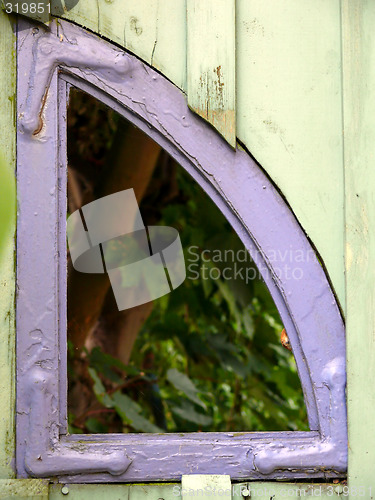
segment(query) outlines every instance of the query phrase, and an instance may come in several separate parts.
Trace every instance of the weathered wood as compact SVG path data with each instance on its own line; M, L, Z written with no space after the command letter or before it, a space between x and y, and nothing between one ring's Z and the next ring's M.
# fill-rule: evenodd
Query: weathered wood
M0 499L9 499L14 498L18 500L48 500L48 481L37 479L15 479L13 480L0 480Z
M55 16L64 17L65 19L73 21L90 30L97 33L99 32L99 10L97 1L87 0L65 0L65 9L61 10L61 0L50 0L51 6L51 13Z
M375 98L374 94L375 82L375 3L370 0L343 0L342 5L343 59L343 97L344 125L345 201L346 235L347 347L348 403L349 429L349 485L351 489L357 487L373 488L372 495L367 494L366 498L375 498L374 474L375 452L375 400L373 384L375 377L375 332L375 200L374 196L375 178L374 160L375 156ZM352 499L359 497L353 493Z
M117 2L105 0L81 0L73 7L62 12L57 10L61 0L51 0L54 15L70 20L106 37L135 54L143 60L163 73L181 89L186 90L186 9L185 0L128 0L124 2Z
M33 474L42 477L70 474L64 478L71 482L106 481L175 480L191 472L192 456L195 471L204 474L228 473L233 479L270 478L330 477L346 473L347 439L345 396L345 340L343 323L324 272L307 239L291 212L263 172L244 151L232 149L209 125L189 110L181 92L163 77L136 59L77 27L65 22L58 30L30 35L25 29L20 33L18 65L23 70L18 79L18 108L21 121L17 136L18 159L17 172L20 199L17 254L19 291L17 301L18 355L17 398L18 410L17 459L19 475ZM58 332L59 299L57 294L58 264L56 257L57 222L54 193L64 186L65 173L60 163L56 143L64 151L64 143L58 140L56 118L58 101L56 64L64 65L64 73L59 73L59 81L78 87L103 101L159 143L199 184L223 212L258 266L278 309L292 346L306 402L311 432L251 433L226 434L202 433L185 435L157 434L142 437L132 434L96 436L63 436L53 450L46 445L60 426L58 419L58 379L65 376L65 330ZM48 98L39 135L31 136L40 122L42 90L48 87ZM285 256L292 250L287 271L282 267ZM59 230L64 231L65 214L60 212ZM46 165L42 176L34 176L40 165ZM85 452L77 448L77 439L85 442ZM178 114L165 113L170 109L178 110ZM296 252L302 252L305 258L299 259ZM56 176L56 163L62 171Z
M286 498L318 498L321 500L338 500L342 498L348 499L347 496L342 497L345 486L340 484L322 484L316 483L310 484L306 483L302 484L298 484L285 482L255 482L250 483L241 483L233 485L233 499L238 498L246 500L247 499L251 500L255 498L258 500L283 500Z
M182 500L188 500L197 496L203 500L211 500L211 498L216 496L228 500L232 500L232 489L230 475L208 475L192 474L190 475L183 475L181 481L181 492Z
M303 227L317 248L327 269L337 295L343 308L345 303L344 279L342 139L340 51L340 0L310 2L306 0L268 0L237 0L236 5L236 97L237 101L236 134L281 189ZM181 89L186 90L186 66L191 76L190 63L186 59L186 0L134 0L108 2L104 0L80 0L78 4L61 15L104 36L126 48L156 68ZM222 53L227 43L216 38L208 45L196 47L197 57L206 51ZM221 3L211 1L197 2L199 9L207 9L212 4L217 12L221 10ZM189 94L189 101L195 108L196 91L195 86ZM227 17L225 29L231 30L231 22ZM190 18L193 1L187 3ZM191 64L196 66L198 59L193 58ZM197 29L189 22L191 30ZM192 39L190 35L188 42L189 48ZM234 32L229 36L234 40Z
M236 146L235 69L235 0L188 0L187 5L187 86L189 107L214 126L225 139L234 147Z
M278 186L288 201L302 226L317 248L323 259L340 302L344 307L343 190L340 46L340 0L319 0L312 2L308 0L251 0L238 0L236 4L237 114L237 135Z
M184 486L179 483L173 484L159 484L119 485L59 484L51 485L49 499L56 500L67 498L71 500L109 500L117 500L121 498L132 500L181 500L181 493ZM232 484L232 497L240 499L255 498L261 500L282 500L286 498L318 498L322 500L329 500L349 497L339 496L345 486L338 484L317 483L309 484L295 484L284 482L280 483L274 482L253 482ZM200 491L193 490L191 495L186 497L187 499L205 498ZM217 495L212 494L206 498L226 498L218 489ZM251 491L251 497L245 495ZM65 495L61 492L64 488Z
M6 240L1 249L0 260L0 392L0 478L12 478L14 474L11 462L14 456L15 436L14 420L15 392L15 326L14 321L15 267L14 242L15 222L13 221ZM3 158L7 167L11 172L15 172L16 94L16 71L15 38L13 34L12 21L4 12L0 10L0 69L0 117L1 128L0 141L0 154ZM15 212L15 207L9 207L9 213Z

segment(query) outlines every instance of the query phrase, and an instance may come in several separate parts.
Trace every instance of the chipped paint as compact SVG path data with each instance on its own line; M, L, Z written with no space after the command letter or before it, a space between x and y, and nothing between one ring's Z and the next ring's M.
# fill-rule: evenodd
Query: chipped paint
M20 290L17 309L18 333L17 426L17 466L19 475L57 476L63 482L179 480L182 474L196 473L205 474L227 473L234 479L333 477L345 474L347 446L345 393L345 342L344 327L335 299L323 270L308 241L292 213L271 182L245 151L231 148L215 131L188 109L184 94L166 79L134 57L76 26L63 22L64 44L59 41L60 28L39 36L40 42L21 31L19 65L31 78L18 80L18 152L18 178L20 209L18 232L18 277ZM51 190L65 189L64 159L66 144L57 134L59 91L66 95L66 84L71 84L95 96L144 131L178 161L214 200L237 232L260 270L278 309L292 346L305 396L310 428L310 432L220 433L134 435L68 436L59 429L67 424L59 416L65 414L58 405L66 405L65 395L60 393L59 378L66 379L66 330L59 331L59 323L64 325L64 311L58 309L62 298L56 293L57 283L65 290L55 257L59 240L64 239L66 214L62 209L57 222L57 199L49 194ZM296 264L303 274L303 281L277 276L277 255L283 255L293 248L312 257ZM43 105L42 98L48 88L48 105L44 106L44 137L32 135ZM62 45L66 48L63 52L48 49ZM42 177L32 174L43 168ZM215 76L222 75L216 65ZM61 170L57 180L56 165Z
M232 147L236 147L235 79L235 21L234 2L230 1L220 4L211 0L204 2L197 0L192 0L188 7L187 27L188 59L187 66L188 86L188 102L190 108L214 127Z

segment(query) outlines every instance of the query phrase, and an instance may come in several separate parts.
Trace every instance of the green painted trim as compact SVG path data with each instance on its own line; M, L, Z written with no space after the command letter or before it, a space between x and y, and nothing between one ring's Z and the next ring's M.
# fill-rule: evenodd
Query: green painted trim
M0 500L13 499L21 500L25 499L32 500L48 500L48 481L36 479L17 479L13 480L0 480Z
M0 409L0 478L10 478L14 477L12 462L14 456L15 438L14 416L15 412L15 307L14 303L15 295L15 261L14 244L15 224L14 220L15 207L9 206L9 216L13 221L1 249L0 258ZM4 160L6 168L14 175L15 169L16 105L15 95L16 89L16 71L15 38L13 31L13 23L14 19L0 10L0 69L0 118L1 129L0 140L0 153Z
M375 119L375 2L371 0L342 0L343 74L344 151L345 183L346 253L347 353L349 444L349 488L372 488L372 495L365 496L366 500L375 497L374 471L375 457L375 402L373 382L375 378L375 230Z

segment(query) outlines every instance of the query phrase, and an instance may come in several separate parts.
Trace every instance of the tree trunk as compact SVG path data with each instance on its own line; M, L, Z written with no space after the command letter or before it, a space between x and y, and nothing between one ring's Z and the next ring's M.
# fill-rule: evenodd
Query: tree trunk
M121 124L118 129L102 180L98 182L97 187L94 191L98 198L126 189L133 188L139 205L151 178L156 165L161 148L141 131L129 124ZM88 337L90 331L93 331L101 313L107 293L110 287L109 277L105 274L88 274L77 272L70 263L68 277L68 334L76 349L82 349ZM135 308L122 315L126 319L125 323L132 325L133 331L141 319L145 320L145 313L151 307L147 306L141 314L142 308ZM122 347L121 351L127 348L128 344L124 339L118 342ZM83 205L91 201L91 194L82 200ZM125 336L125 329L118 327ZM133 337L134 333L129 334L129 338ZM134 314L135 321L130 317Z

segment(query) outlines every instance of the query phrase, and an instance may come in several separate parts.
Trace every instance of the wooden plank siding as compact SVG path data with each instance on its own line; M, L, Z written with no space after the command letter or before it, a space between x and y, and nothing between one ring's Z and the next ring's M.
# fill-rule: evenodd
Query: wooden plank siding
M57 500L67 498L71 500L110 500L116 500L123 498L129 500L183 500L181 484L174 484L104 485L73 484L66 486L59 484L50 485L50 500ZM255 498L261 500L281 500L285 498L319 498L323 500L346 498L341 496L343 491L343 485L315 484L294 484L286 482L257 482L253 483L239 483L232 485L232 498ZM204 498L197 482L197 489L187 490L187 499ZM222 490L218 489L215 496L213 486L209 493L208 498L225 498ZM245 496L250 492L252 496Z
M235 100L235 0L188 0L187 7L187 83L188 103L190 108L216 128L232 147L236 148L236 132L235 125L236 121Z
M343 309L345 304L344 280L343 195L341 88L341 55L340 0L282 0L250 0L223 0L219 2L190 0L129 0L125 1L81 0L70 10L65 12L63 16L102 35L129 50L156 68L185 92L189 81L188 101L193 109L201 108L207 93L207 75L211 64L213 81L208 88L216 88L218 81L213 70L219 66L231 68L230 58L235 54L236 122L233 126L229 141L234 146L234 133L267 172L280 189L306 232L316 247L327 269L335 291ZM223 109L234 110L233 95L234 74L226 73L225 80L220 76L223 92ZM232 128L231 111L222 112L223 119L219 120L209 111L208 116L224 135ZM206 90L199 86L206 80ZM213 37L216 29L219 38Z
M359 488L364 487L368 499L375 497L374 471L375 457L375 393L373 385L375 378L375 198L375 128L374 124L375 110L375 3L371 0L342 0L343 49L343 99L345 147L344 151L345 185L346 294L347 342L348 409L349 429L349 484L353 499L359 497ZM368 494L372 487L372 495Z
M278 186L323 259L340 302L344 308L343 187L341 93L341 71L340 5L339 0L282 0L250 0L236 0L236 23L237 135Z
M375 131L372 122L375 115L375 101L372 95L375 84L375 44L373 29L375 22L375 4L369 0L288 0L282 1L236 0L235 31L229 35L230 43L235 39L236 71L235 85L237 104L235 134L250 151L278 186L322 257L342 306L345 302L344 243L345 253L348 347L348 386L350 487L371 487L375 457L373 418L375 399L369 382L375 377L374 359L375 295L373 290L375 249L374 195L369 187L375 180L371 162L375 156ZM58 14L99 34L126 48L156 68L189 95L189 102L193 108L198 99L188 81L199 73L189 55L204 49L193 41L192 32L198 29L191 20L198 14L189 9L190 0L158 0L104 1L81 0L71 9ZM1 341L0 346L0 401L2 409L0 431L0 478L12 477L11 461L14 444L14 292L15 288L13 235L9 234L8 244L1 257L0 294ZM14 168L15 142L14 102L15 76L14 39L9 17L0 11L0 67L9 69L0 74L0 112L2 128L0 150L10 168ZM51 487L53 498L59 498L61 485ZM343 70L341 74L341 49L343 54ZM268 483L260 483L255 487L260 488ZM344 109L344 124L342 120L342 104Z
M80 0L75 6L59 15L105 37L128 50L157 69L182 90L186 90L186 0L129 0L123 1L93 0ZM51 0L52 12L55 12L61 0Z

